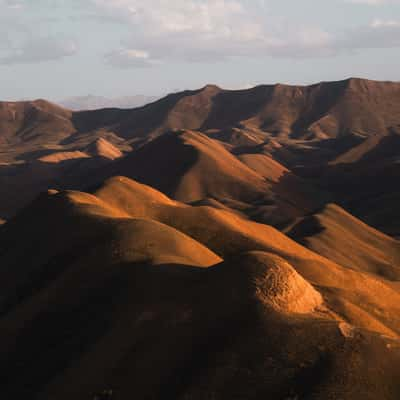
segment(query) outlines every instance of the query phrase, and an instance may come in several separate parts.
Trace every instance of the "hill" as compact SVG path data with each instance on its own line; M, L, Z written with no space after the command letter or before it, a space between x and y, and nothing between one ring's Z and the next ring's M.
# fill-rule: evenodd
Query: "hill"
M399 192L395 183L400 176L398 154L400 147L400 131L398 127L393 127L388 133L379 132L372 136L351 147L327 163L321 163L293 170L298 174L318 182L319 186L333 193L335 200L362 220L393 236L400 236L400 231L397 222L398 213L397 200L399 196Z
M121 175L129 177L151 186L180 201L188 203L215 201L229 208L245 214L255 219L275 224L284 223L291 219L315 209L322 204L323 195L319 193L309 184L296 177L292 173L277 162L263 155L247 154L237 157L216 141L199 132L183 130L166 133L135 151L107 170L109 175ZM315 194L312 198L311 193Z
M320 212L304 218L293 226L288 232L289 236L316 252L342 265L355 269L382 275L389 279L396 281L400 279L400 242L370 227L348 213L337 205L329 204Z
M209 85L199 90L176 93L138 109L111 112L95 111L77 113L75 118L79 122L81 129L86 130L105 125L114 129L121 137L130 138L160 134L172 129L188 129L205 131L220 130L242 126L252 129L256 128L278 137L290 137L300 139L319 139L334 138L345 135L352 135L364 137L372 135L377 132L385 132L392 127L399 124L398 107L400 96L400 84L395 82L381 82L352 78L347 80L335 82L325 82L309 86L271 85L264 85L249 89L233 91Z
M396 155L398 151L400 84L395 82L381 82L352 78L343 81L319 83L311 86L264 85L249 89L232 91L209 85L201 89L171 94L157 101L135 109L123 109L112 108L89 111L74 112L42 100L16 103L4 102L0 104L0 183L7 188L8 195L0 203L0 216L7 219L34 197L30 195L13 204L29 178L22 171L35 169L36 182L39 173L41 184L29 184L34 195L49 187L79 189L99 183L108 174L102 170L104 163L91 162L83 179L75 179L81 171L72 171L73 179L66 177L57 164L41 172L31 166L41 159L58 159L82 152L92 157L112 160L134 150L127 163L140 164L137 160L152 149L160 156L151 141L172 131L194 131L213 139L206 146L214 149L217 142L224 147L224 161L239 166L227 153L231 153L265 181L264 186L271 186L270 177L274 180L280 174L280 180L272 185L276 193L266 190L268 201L281 200L282 218L270 219L272 210L265 205L251 210L241 196L229 194L229 198L237 205L228 208L240 210L246 208L246 215L260 221L286 225L287 216L293 217L313 211L321 205L320 200L338 203L367 222L395 236L400 233L392 222L397 215L396 194L388 198L396 172ZM157 182L155 187L182 200L220 203L220 194L225 194L227 186L216 179L213 185L197 178L188 185L179 172L170 188L168 182ZM135 172L130 168L114 167L115 174L125 174L150 184L157 180L149 165L144 162L148 171ZM240 171L238 191L245 187L246 197L260 191L260 179L251 178L248 185ZM202 161L193 165L193 169L209 173L212 156L206 163ZM190 185L194 191L192 196L184 195ZM193 156L204 153L192 146ZM287 205L288 199L293 196L295 205ZM176 151L182 151L182 146L174 145ZM176 167L186 173L185 166Z
M352 78L344 81L325 82L309 86L265 85L238 91L226 90L210 85L198 90L175 93L142 107L124 110L112 108L90 111L72 112L50 103L40 100L31 102L1 103L1 137L10 140L30 140L27 131L34 135L34 127L49 128L59 123L56 139L74 132L79 134L102 130L111 131L125 139L132 139L160 134L173 129L188 129L206 131L221 131L220 136L228 141L233 140L232 135L222 134L230 129L238 129L239 135L242 128L258 140L267 134L279 137L288 136L299 139L323 139L349 135L368 137L379 132L384 133L393 127L399 125L398 106L400 95L400 84L393 82L379 82Z
M7 400L28 398L67 400L102 399L102 392L113 400L137 399L168 400L238 399L397 400L400 395L400 241L399 209L400 83L352 79L336 82L325 82L309 86L267 85L231 92L210 84L201 89L176 93L135 109L108 108L75 112L43 100L0 103L0 394Z
M384 397L395 399L398 393L396 364L400 361L399 342L400 326L399 289L382 274L368 273L335 263L301 246L270 226L254 223L229 212L208 207L194 207L172 200L152 188L126 178L116 177L107 181L92 194L73 191L51 191L42 195L0 229L0 310L1 344L0 387L3 395L12 400L30 396L46 399L87 399L105 390L113 392L113 397L122 399L134 397L159 399L194 398L230 398L234 396L255 399L266 393L273 398L304 396L320 399L334 398L357 399Z

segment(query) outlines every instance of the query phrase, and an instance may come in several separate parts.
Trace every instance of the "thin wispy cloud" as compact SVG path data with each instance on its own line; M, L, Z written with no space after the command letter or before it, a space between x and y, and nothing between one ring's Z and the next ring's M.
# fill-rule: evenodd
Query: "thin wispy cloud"
M330 35L318 26L294 26L287 21L278 21L266 14L262 5L256 2L251 5L246 5L242 2L225 0L209 1L178 0L172 1L152 0L143 5L143 2L132 0L113 1L95 0L95 4L111 17L119 17L129 28L130 33L122 41L122 49L107 55L108 62L112 62L112 54L116 56L115 65L124 66L130 65L135 66L137 61L139 66L170 60L179 60L191 62L207 62L220 61L230 57L254 57L268 54L283 55L309 53L312 48L314 52L323 51L330 39Z
M132 94L126 85L127 78L135 91L157 93L179 87L193 87L210 82L229 85L250 81L262 82L274 80L307 83L318 79L327 80L355 75L378 79L398 80L400 36L400 0L311 0L296 2L289 0L39 0L0 0L0 84L13 95L18 90L25 98L33 91L43 97L42 88L47 86L48 92L64 91L66 96L91 93L104 94L105 89L113 96ZM23 83L17 89L12 84L16 71L24 70L26 78L17 78ZM53 76L54 71L67 77L68 86ZM29 76L33 73L42 76L42 82Z
M270 12L272 0L248 2L240 0L146 0L83 0L79 2L72 0L75 10L84 9L88 12L77 22L85 25L85 15L90 16L90 20L111 21L124 27L120 42L103 50L104 63L121 68L139 68L156 66L171 62L191 62L212 63L234 58L258 58L266 56L278 58L308 58L329 57L348 52L356 52L368 48L386 48L399 46L399 28L397 19L376 18L362 25L349 27L338 31L333 31L322 26L316 18L315 23L304 23ZM0 0L0 5L5 11L0 19L6 25L0 28L0 63L4 64L41 62L76 55L79 45L72 35L47 34L35 31L35 24L25 17L35 9L32 0ZM66 0L37 0L36 7L45 6L47 13L67 5ZM378 5L400 3L396 0L341 0L349 3L369 5ZM7 26L11 16L15 27ZM64 18L73 18L70 14Z
M10 48L2 53L0 57L0 64L7 65L15 64L36 63L58 60L62 58L74 55L77 52L78 48L77 44L73 40L49 37L38 37L34 38L26 39L13 48Z
M339 32L331 32L318 25L295 23L282 17L273 16L268 13L268 2L263 4L254 2L251 6L237 0L198 1L194 0L176 0L172 1L150 0L145 3L137 0L93 0L94 4L106 15L114 19L119 18L121 23L127 25L129 33L122 39L120 48L106 53L106 59L109 64L122 68L151 66L170 61L203 62L216 62L235 57L245 57L250 58L267 56L287 58L309 58L334 56L346 52L355 52L367 48L399 47L398 27L395 21L375 20L370 23Z
M0 7L1 11L0 18L0 65L6 65L38 63L57 60L74 55L78 50L78 43L65 35L61 34L46 33L46 19L40 20L35 18L31 18L27 6L33 6L33 3L22 0L0 0Z

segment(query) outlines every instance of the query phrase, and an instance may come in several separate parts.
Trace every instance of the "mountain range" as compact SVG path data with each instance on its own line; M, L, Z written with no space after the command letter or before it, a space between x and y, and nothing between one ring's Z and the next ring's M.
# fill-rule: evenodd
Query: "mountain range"
M400 393L398 366L400 362L400 188L400 83L351 78L343 81L319 83L311 86L265 85L243 90L225 90L211 84L198 90L175 93L136 108L121 109L114 107L77 111L42 100L22 102L0 102L0 350L0 390L5 399L168 399L324 399L399 399Z

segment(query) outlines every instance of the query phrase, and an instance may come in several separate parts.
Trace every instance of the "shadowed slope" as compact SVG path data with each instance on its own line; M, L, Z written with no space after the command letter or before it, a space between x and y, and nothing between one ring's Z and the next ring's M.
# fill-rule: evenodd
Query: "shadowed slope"
M344 81L322 83L309 86L294 86L284 85L262 86L247 90L234 92L224 91L215 98L215 105L213 113L205 124L208 128L225 127L242 121L251 126L260 127L265 131L274 133L278 135L293 135L299 138L324 138L345 135L351 132L368 136L380 131L385 131L398 121L398 101L400 97L400 87L399 83L383 82L378 82L352 78ZM235 108L239 110L248 110L247 113L235 112Z
M369 81L360 79L351 79L343 81L323 83L307 86L272 85L237 91L224 90L211 85L195 91L187 91L170 95L146 106L130 110L107 109L74 113L41 100L33 102L1 103L2 138L12 139L18 137L26 139L39 128L41 135L57 127L57 137L65 136L76 131L80 133L103 129L113 131L125 138L133 138L157 135L173 129L192 129L199 130L232 128L241 124L279 135L293 134L298 137L335 137L351 133L363 136L369 136L377 132L385 132L391 127L400 123L398 116L398 101L400 94L400 87L398 83Z
M388 133L381 132L364 140L339 156L330 161L328 165L322 165L310 168L312 174L306 174L306 178L311 176L319 182L321 187L328 188L334 194L336 201L343 205L355 215L375 227L394 236L399 236L400 230L397 223L399 214L398 203L399 192L396 183L400 176L400 165L398 156L400 149L400 131L398 127L392 127Z
M320 212L304 219L291 228L288 235L312 250L342 265L355 269L374 273L396 281L400 280L400 242L370 227L348 213L338 206L330 204Z
M253 199L260 196L267 187L262 178L253 171L241 163L220 145L199 132L187 131L179 131L166 134L133 153L117 166L118 172L150 185L181 201L189 202L196 201L211 196L217 198Z
M289 215L293 217L307 214L319 208L329 200L331 196L327 192L320 189L307 180L297 176L291 171L268 155L264 154L249 153L238 154L238 159L261 176L272 185L271 187L279 205L278 212L281 212L286 209ZM264 220L268 223L268 214Z
M241 250L242 251L254 249L255 246L262 246L266 243L273 243L283 251L293 245L302 253L313 254L300 246L289 240L285 236L275 229L266 225L258 224L244 219L230 212L208 207L191 207L178 202L174 202L153 189L124 177L115 177L105 182L104 186L95 191L95 195L114 207L122 210L133 217L156 219L189 234L190 236L200 238L200 241L213 248L220 254L225 256ZM225 239L227 235L231 238L231 242Z
M199 129L209 114L212 104L212 98L221 90L214 86L207 86L199 90L176 93L171 94L155 102L142 107L130 110L109 109L74 113L74 122L80 132L94 130L104 127L116 132L122 137L130 139L144 137L152 137L166 132L172 129Z
M188 203L203 203L207 201L216 201L233 210L241 212L253 219L275 225L286 223L290 220L320 207L325 196L318 193L311 185L296 177L281 165L265 155L246 154L236 157L220 144L199 132L185 130L166 133L135 151L119 162L114 164L107 172L108 175L124 175L151 186L180 201Z
M63 264L67 267L83 260L90 265L104 261L109 264L115 264L127 262L147 262L154 265L168 263L207 266L214 264L220 260L215 254L182 233L153 220L134 219L121 210L108 205L95 196L80 192L53 192L43 195L8 224L1 230L0 257L2 265L0 291L0 310L3 312L22 300L26 296L38 289L46 280L63 272Z
M199 147L199 139L185 147L178 143L174 143L175 160L157 150L160 166L163 162L171 164L164 180L160 180L157 170L149 161L135 161L142 171L114 170L112 175L128 175L150 184L172 196L179 193L179 199L201 201L220 201L222 196L235 200L228 207L242 211L257 220L280 226L286 225L288 219L309 213L321 205L314 190L291 176L276 194L262 187L240 166L225 154L230 152L244 156L241 160L264 178L276 178L277 166L260 167L260 161L250 161L250 153L268 154L295 175L322 178L316 182L322 186L327 180L322 172L328 163L336 170L324 190L337 192L337 198L329 200L339 202L379 228L389 229L390 233L398 234L394 227L385 228L396 214L387 210L395 203L395 199L384 202L385 212L371 215L361 208L366 196L375 198L378 206L388 187L378 183L387 171L377 171L374 167L365 180L371 175L379 177L367 192L365 184L362 188L365 195L362 201L352 198L352 204L345 203L346 171L342 163L354 162L368 152L368 160L379 159L388 169L387 160L394 158L395 150L374 152L377 147L389 149L396 139L393 135L400 123L398 106L400 95L400 83L350 79L339 82L325 82L310 86L266 85L246 90L232 91L209 85L199 90L176 93L140 108L127 110L109 109L80 112L73 112L41 100L32 102L0 103L0 179L9 194L5 200L0 200L0 216L7 219L33 197L28 196L13 207L9 198L16 197L30 178L26 176L20 177L20 163L33 162L42 157L60 157L60 153L83 152L104 160L115 160L125 151L136 149L150 140L174 129L198 130L212 138L224 141L225 153L221 152L221 161L214 141L202 145L210 149L210 153ZM97 184L99 176L111 176L99 171L72 187L61 172L56 168L50 172L37 171L42 184L32 185L33 194L37 194L42 190L62 183L61 187L82 189L82 183ZM215 174L215 182L211 184L211 178L199 178L197 165L208 175ZM189 169L194 172L181 182L176 176L181 176ZM228 170L229 164L239 171L237 179ZM279 212L269 203L282 201ZM46 180L46 173L50 173L56 180ZM288 186L296 187L295 193L287 191ZM14 186L14 176L23 182ZM308 187L304 192L298 193L301 186ZM223 173L222 183L218 178ZM249 197L252 205L246 204ZM295 202L302 210L296 209ZM217 174L216 169L224 170Z
M400 96L400 84L390 82L379 82L353 78L337 82L325 82L309 86L265 85L249 89L234 91L226 90L210 85L196 91L188 91L174 94L141 108L130 110L119 110L113 109L83 112L74 114L74 120L80 131L97 129L101 126L114 130L122 136L131 138L157 135L173 129L213 130L218 129L226 130L243 124L253 129L260 128L264 131L280 136L293 135L298 138L320 138L336 137L350 133L368 136L380 131L385 131L390 127L399 123L398 112L398 100Z
M273 253L289 261L304 278L325 289L336 305L337 309L349 316L349 320L353 320L364 326L380 326L372 320L382 321L393 329L400 326L400 320L397 315L399 295L392 287L390 283L380 279L380 276L390 276L393 270L391 266L383 267L376 276L341 266L301 246L270 226L254 223L229 212L208 207L192 207L178 203L171 203L163 196L161 200L156 192L126 178L112 178L95 194L104 201L134 217L141 218L151 218L174 227L192 237L212 250L223 258L232 257L239 252L258 250ZM345 311L350 307L362 308L366 313L361 322L359 315L364 313ZM383 317L378 309L392 309L391 318ZM377 296L378 292L386 296ZM369 270L373 270L372 264Z
M273 399L307 396L317 399L371 399L383 393L387 399L395 399L398 394L398 372L394 367L400 360L397 339L382 337L344 322L330 310L332 296L327 289L313 287L288 262L274 254L259 252L238 254L221 264L205 269L172 265L153 265L165 261L187 261L191 264L219 262L218 258L190 239L165 226L147 220L129 219L124 211L91 195L76 192L51 193L42 197L9 225L6 238L11 238L26 222L29 227L19 241L25 246L30 242L42 257L51 250L51 261L27 260L28 248L16 259L16 252L10 260L1 253L2 266L11 266L18 271L19 283L29 267L35 266L36 287L30 289L19 285L16 293L25 295L12 303L0 319L1 340L0 387L4 396L11 400L32 396L43 399L84 400L105 389L112 389L116 399L124 400L134 397L156 399L230 399L235 396L254 400L267 395ZM147 215L153 206L191 208L174 203L152 189L130 182L131 189L136 188L139 203L148 203ZM366 317L370 328L395 336L390 330ZM2 272L2 290L17 286ZM31 241L40 233L42 237L48 233L47 246L41 241ZM59 248L68 249L75 242L73 254L61 253ZM372 364L379 368L372 370L366 366ZM248 222L236 220L237 225ZM178 248L171 243L179 241Z
M89 156L86 152L78 151L68 151L64 152L52 151L33 160L16 164L0 166L0 186L2 189L2 195L0 201L0 215L7 220L13 216L35 198L41 192L50 188L65 189L81 189L92 184L92 180L99 169L103 168L112 161L102 156Z
M126 400L133 397L155 399L230 399L236 397L256 400L267 395L273 399L307 396L317 399L372 399L384 393L386 399L397 399L399 374L394 366L400 361L398 335L400 328L400 293L384 279L342 267L308 250L269 226L253 223L228 212L207 207L192 207L172 200L154 189L125 178L117 177L109 180L95 194L50 191L44 194L0 230L0 335L0 391L9 400L32 396L42 399L84 400L105 389L112 389L116 399ZM227 259L223 263L216 253ZM378 367L373 370L367 367L372 364Z
M98 185L90 193L53 190L45 193L0 228L0 393L5 399L88 400L104 390L113 390L113 400L204 400L261 399L368 400L400 398L400 305L399 242L367 226L334 204L304 218L302 214L313 210L316 194L315 183L328 183L338 197L374 219L396 215L398 166L399 84L352 80L305 87L265 86L243 91L225 91L213 86L172 95L138 110L109 109L75 114L44 102L0 104L0 146L1 173L2 199L13 209L25 188L30 197L53 182L59 188L84 182ZM273 228L244 218L262 212L286 221L287 215L301 217L290 227L290 235L306 247ZM98 186L99 179L114 173L126 174L154 187L117 176ZM135 148L126 158L112 162L120 150L130 149ZM41 128L50 146L42 144ZM71 159L84 154L93 156L88 159ZM390 218L394 230L397 220ZM396 206L388 213L388 204Z
M30 102L0 102L0 145L16 145L23 142L40 142L55 143L70 135L75 130L71 122L72 112L44 100L37 100Z

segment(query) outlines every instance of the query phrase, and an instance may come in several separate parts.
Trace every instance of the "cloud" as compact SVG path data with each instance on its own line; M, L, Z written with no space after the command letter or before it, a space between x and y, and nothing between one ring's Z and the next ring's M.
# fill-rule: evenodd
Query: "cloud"
M397 20L375 20L368 24L339 32L331 33L316 25L304 25L268 14L268 2L253 1L251 5L238 0L147 0L145 4L142 0L90 0L105 15L126 25L130 34L121 42L121 48L106 55L107 62L114 66L124 68L145 67L171 61L198 62L216 62L239 57L259 57L265 56L294 58L309 57L326 57L346 53L352 53L368 48L384 48L400 46L400 29ZM386 2L377 0L347 0L347 1L372 3L376 4Z
M43 62L61 59L72 55L76 53L78 49L78 45L73 39L59 35L51 35L47 32L51 28L48 17L42 17L38 14L33 13L31 8L40 5L45 4L44 0L35 0L35 4L30 0L0 0L0 65L8 65Z
M128 68L137 67L135 68L149 67L157 64L161 62L150 58L150 54L147 52L142 50L128 49L120 49L109 53L105 56L108 63L113 66L123 68Z
M1 6L2 10L7 9L20 9L23 7L23 3L21 1L17 0L0 0L0 8Z
M368 25L362 26L356 29L349 31L343 36L338 38L334 44L334 45L338 50L357 51L362 49L393 48L400 47L400 20L387 20L375 19Z
M266 15L263 3L257 0L250 4L235 0L149 0L145 2L137 0L92 0L95 5L113 20L118 19L128 27L130 34L122 41L122 49L107 54L106 59L110 64L121 67L149 66L170 60L192 62L215 62L234 57L251 57L269 54L299 56L321 52L326 53L326 46L330 39L330 34L317 27L293 25L288 21L279 21Z
M48 37L38 38L31 38L24 41L13 48L9 48L4 52L0 53L0 64L6 65L43 62L57 60L75 54L78 48L76 43L71 40Z
M210 63L243 58L259 58L265 56L280 58L305 58L328 57L345 53L354 53L367 48L399 47L399 27L397 19L378 19L361 26L333 31L326 30L318 24L303 24L297 20L274 15L270 8L272 1L264 0L253 0L249 2L242 0L33 0L0 0L0 63L4 64L40 62L59 59L76 54L78 47L76 42L68 37L60 37L48 34L54 27L50 17L65 18L65 26L73 20L82 27L74 27L82 30L88 19L102 29L105 20L122 26L114 28L124 35L118 45L104 50L105 62L111 66L121 68L144 68L172 62L195 62ZM340 0L355 3L375 5L390 3L400 4L400 0ZM33 12L35 6L46 13ZM62 7L70 12L54 12ZM41 24L36 18L42 18Z

